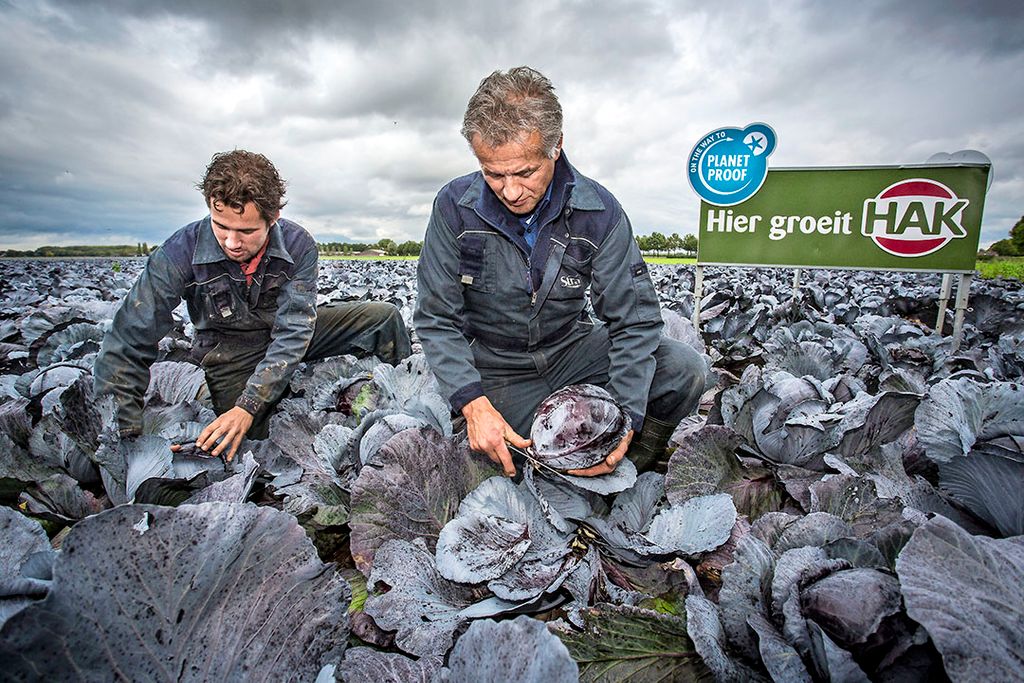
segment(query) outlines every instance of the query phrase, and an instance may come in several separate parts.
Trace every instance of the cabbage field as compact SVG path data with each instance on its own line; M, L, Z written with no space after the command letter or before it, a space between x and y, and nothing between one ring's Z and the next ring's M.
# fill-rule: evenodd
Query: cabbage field
M106 325L144 263L140 260L0 260L0 679L39 681L516 681L1024 681L1024 291L1016 280L975 281L961 348L934 333L939 275L806 271L795 299L787 271L710 269L705 276L700 332L691 324L694 272L690 267L651 265L669 335L690 344L707 359L707 386L699 413L677 427L666 469L640 474L630 467L584 483L547 467L520 466L521 479L505 479L490 461L468 450L462 421L453 417L419 353L395 367L345 355L301 367L271 422L270 439L246 442L230 465L189 447L174 455L169 444L192 442L213 415L201 370L185 362L193 330L182 308L164 340L146 397L144 437L119 441L112 403L92 394L92 367ZM414 261L328 261L321 264L320 301L375 299L396 303L410 326L416 296ZM603 406L588 433L617 436L623 425ZM538 433L548 434L581 413L557 404ZM574 457L584 451L556 434L547 450ZM605 394L592 393L580 400L608 402Z

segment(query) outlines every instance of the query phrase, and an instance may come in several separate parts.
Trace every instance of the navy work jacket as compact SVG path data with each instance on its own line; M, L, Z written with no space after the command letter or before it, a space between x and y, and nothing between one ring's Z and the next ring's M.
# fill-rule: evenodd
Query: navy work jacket
M436 196L418 266L418 298L414 321L426 358L455 411L484 393L470 344L474 341L510 353L532 353L591 329L586 292L598 319L607 325L611 344L608 391L630 411L636 429L642 424L655 365L653 354L659 344L662 326L658 299L626 216L616 199L602 186L574 170L563 152L555 163L551 200L543 213L537 243L531 252L522 237L518 220L499 202L479 171L450 181Z
M173 326L172 313L184 298L199 343L266 344L266 355L251 376L236 405L255 415L282 395L297 364L301 361L312 338L316 319L317 250L315 241L302 226L281 218L270 227L268 246L249 286L239 264L229 259L216 241L209 215L178 230L150 256L145 269L122 302L103 341L93 370L96 395L114 394L119 406L119 425L123 435L141 432L143 400L149 381L149 368L157 358L159 342Z

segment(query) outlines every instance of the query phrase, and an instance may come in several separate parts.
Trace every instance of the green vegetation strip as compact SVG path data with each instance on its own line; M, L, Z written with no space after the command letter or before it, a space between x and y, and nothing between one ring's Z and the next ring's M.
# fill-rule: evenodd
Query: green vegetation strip
M418 260L417 256L406 256L370 255L366 256L358 255L325 255L321 254L319 258L322 260L351 260L374 261L380 260L385 261Z
M1009 257L988 261L977 261L976 266L979 273L982 278L990 279L1000 277L1020 280L1024 280L1024 257Z
M674 265L695 265L697 261L696 258L672 257L649 256L645 256L644 259L647 263Z

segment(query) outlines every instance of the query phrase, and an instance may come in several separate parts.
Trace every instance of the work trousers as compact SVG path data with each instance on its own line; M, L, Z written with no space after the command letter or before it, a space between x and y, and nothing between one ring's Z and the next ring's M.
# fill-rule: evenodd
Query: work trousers
M314 333L303 360L312 361L328 357L349 354L359 357L374 355L383 361L394 365L411 354L410 337L398 309L391 304L375 302L340 302L318 307ZM258 364L263 360L270 341L269 332L265 338L234 339L224 336L210 350L195 348L193 356L203 366L215 413L219 415L232 408ZM254 417L254 422L247 435L251 439L267 438L269 417L276 401Z
M606 326L597 322L582 338L575 334L549 347L532 351L511 351L490 349L478 340L472 342L475 366L480 374L484 393L510 426L520 435L528 438L535 411L541 402L554 391L572 384L587 383L605 386L608 381L610 343ZM646 414L673 426L696 409L705 384L706 366L700 355L691 347L676 340L663 337L655 353L656 369L649 393Z

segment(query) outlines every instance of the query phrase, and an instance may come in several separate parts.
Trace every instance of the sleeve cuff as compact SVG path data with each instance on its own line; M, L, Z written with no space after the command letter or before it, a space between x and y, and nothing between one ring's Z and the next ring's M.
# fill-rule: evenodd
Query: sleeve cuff
M461 388L452 394L449 399L452 409L456 412L461 412L462 408L471 401L484 395L481 382L473 382Z
M262 411L265 405L263 402L249 395L243 394L235 401L235 406L239 407L248 412L255 417Z
M627 411L631 418L632 428L638 435L642 428L646 416L635 413L631 411Z

